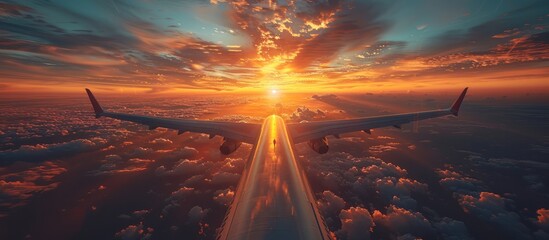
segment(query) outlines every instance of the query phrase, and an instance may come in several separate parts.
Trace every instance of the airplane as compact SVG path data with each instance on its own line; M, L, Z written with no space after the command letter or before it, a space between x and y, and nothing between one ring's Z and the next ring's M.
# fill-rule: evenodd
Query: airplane
M294 144L305 142L317 153L325 154L329 148L327 136L359 131L370 133L371 129L391 126L399 128L403 124L420 120L451 115L457 116L468 88L465 88L450 108L408 113L340 120L306 122L286 124L280 116L274 114L267 117L262 124L249 123L161 118L104 111L90 90L86 90L94 110L96 118L107 117L148 125L150 130L159 127L177 130L179 135L185 132L193 132L209 134L211 139L217 135L225 138L219 149L221 153L227 155L237 150L243 142L254 145L238 184L234 198L229 206L216 239L254 239L334 239L318 209L317 203L301 163L296 160L294 153Z

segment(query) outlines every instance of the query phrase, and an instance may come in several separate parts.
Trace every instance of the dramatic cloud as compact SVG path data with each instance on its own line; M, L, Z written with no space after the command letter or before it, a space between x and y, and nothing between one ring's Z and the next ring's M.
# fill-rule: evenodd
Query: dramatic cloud
M443 4L424 5L420 3L409 6L399 2L392 4L379 1L244 1L188 1L173 3L83 1L80 7L64 3L50 2L0 3L0 25L5 33L0 38L1 72L7 90L27 90L26 85L36 86L76 88L82 84L100 86L112 90L118 87L148 88L152 92L189 88L207 90L236 90L241 87L261 91L274 85L284 89L304 89L312 91L322 86L363 89L408 81L407 86L421 86L426 82L442 87L464 75L480 80L498 78L485 73L495 72L505 78L519 74L528 62L529 78L521 77L513 82L515 86L523 79L537 86L541 84L540 79L546 72L539 63L547 60L547 26L549 21L543 1L515 2L494 8L501 12L488 11L480 16L469 14L485 7L484 2L466 2L450 6Z
M375 182L376 188L381 196L385 201L389 201L395 205L399 207L410 209L414 209L416 206L416 201L410 197L411 191L420 192L427 192L427 185L414 180L403 178L398 179L398 181L394 178L382 178L384 179L379 179Z
M346 237L346 239L352 240L359 239L370 239L370 234L368 231L372 232L372 229L375 225L371 215L368 210L360 207L353 207L344 210L343 209L339 215L342 223L342 227L339 233Z
M465 212L470 213L485 221L489 221L497 225L501 230L511 234L514 238L527 239L531 239L530 232L526 226L522 224L519 215L506 209L506 199L497 194L486 192L481 192L478 198L477 197L466 195L460 198L459 201Z
M435 232L429 221L419 212L412 212L405 209L390 205L387 211L386 215L377 210L372 214L376 226L382 226L390 230L394 233L401 235L412 234L413 236L425 238L433 237Z
M318 203L318 207L321 212L325 217L325 218L330 217L338 216L343 208L345 207L346 203L344 200L330 191L324 191L321 196L317 202Z
M515 238L526 239L532 239L531 231L523 224L519 215L512 211L508 210L508 204L512 201L497 194L483 191L485 188L479 180L469 177L465 177L458 173L450 170L437 170L438 174L442 177L440 184L453 192L464 212L471 214L484 221L486 221L497 226L499 230Z
M0 201L0 206L9 207L14 207L24 205L26 204L28 200L36 194L56 189L60 183L54 181L55 177L67 171L68 170L52 162L44 162L44 164L21 171L0 176Z

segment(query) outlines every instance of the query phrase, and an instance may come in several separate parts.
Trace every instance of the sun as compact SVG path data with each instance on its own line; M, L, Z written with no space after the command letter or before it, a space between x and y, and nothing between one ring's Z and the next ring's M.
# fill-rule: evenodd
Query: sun
M271 89L271 94L277 94L278 92L278 90L276 89Z

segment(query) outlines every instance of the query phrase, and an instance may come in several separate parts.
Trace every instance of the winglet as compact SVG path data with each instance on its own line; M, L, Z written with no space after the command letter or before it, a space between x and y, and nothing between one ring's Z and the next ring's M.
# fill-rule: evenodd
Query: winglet
M85 89L88 95L92 105L97 118L100 117L103 112L104 112L97 100L96 100L94 96L90 90L86 88L87 89Z
M460 107L467 92L468 88L467 86L463 91L459 97L453 104L450 109L450 111L454 116L458 116L458 114Z

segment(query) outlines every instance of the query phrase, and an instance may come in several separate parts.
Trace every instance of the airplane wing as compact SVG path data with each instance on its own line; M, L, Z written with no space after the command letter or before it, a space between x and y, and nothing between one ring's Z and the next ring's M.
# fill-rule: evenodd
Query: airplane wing
M92 104L96 117L106 117L148 125L150 130L160 127L177 130L179 134L189 131L190 132L204 133L209 134L211 139L212 138L217 135L230 139L251 144L255 144L261 129L261 124L216 121L198 120L175 119L136 115L104 111L90 90L86 88L86 91Z
M298 143L316 139L319 139L329 135L339 136L339 134L357 131L363 131L369 133L371 129L392 126L399 128L401 124L408 123L415 121L449 115L457 116L462 102L468 89L466 87L461 94L449 109L440 109L428 111L400 114L380 116L351 119L327 121L309 122L289 124L287 126L294 143Z

